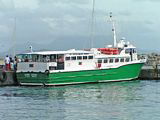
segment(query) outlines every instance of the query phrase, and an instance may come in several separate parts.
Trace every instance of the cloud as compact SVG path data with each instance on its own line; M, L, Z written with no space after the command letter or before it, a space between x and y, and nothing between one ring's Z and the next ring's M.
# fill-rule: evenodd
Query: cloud
M152 21L147 20L143 22L147 25L153 25L155 23Z
M13 2L10 0L0 0L0 12L9 11L13 10Z
M82 5L90 3L89 2L89 0L72 0L74 1L68 0L53 0L55 1L51 0L39 0L39 3L42 4L49 4L47 3L52 4L73 4Z
M14 6L17 10L17 8L20 9L25 9L34 10L38 8L39 7L38 2L38 0L14 0Z
M9 31L8 27L4 25L0 25L0 33L4 33L2 34L7 33L9 32Z
M131 1L143 2L148 2L146 1L151 2L160 2L160 0L133 0Z
M21 44L27 43L32 41L32 42L44 44L47 43L55 43L52 41L61 41L60 37L62 37L68 41L73 40L77 38L78 40L83 39L89 40L91 29L91 24L92 0L0 0L0 42L5 41L6 44L11 43L12 39L12 35L14 27L14 18L17 17L16 30L16 43ZM107 40L112 39L111 27L109 22L108 22L106 17L111 10L115 16L116 21L120 21L117 27L121 29L125 28L124 29L124 33L118 31L118 37L122 35L130 38L137 39L137 36L144 40L147 35L155 35L154 33L158 32L158 27L157 29L158 24L153 19L157 18L157 20L159 16L158 9L159 11L159 6L155 4L160 0L128 0L119 1L115 0L111 1L102 0L96 2L95 11L95 22L94 26L95 32L95 39L99 41L98 38L100 36L107 36L108 38L102 37ZM139 1L147 1L143 3L143 2L139 3ZM137 1L138 2L133 2L133 1ZM150 2L155 1L152 3ZM117 2L117 4L114 3Z
M118 14L122 16L127 16L128 17L132 15L132 13L128 11L120 11Z

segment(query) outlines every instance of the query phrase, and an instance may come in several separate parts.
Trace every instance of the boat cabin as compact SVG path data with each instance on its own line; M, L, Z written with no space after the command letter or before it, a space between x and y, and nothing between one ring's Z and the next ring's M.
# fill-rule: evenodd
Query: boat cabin
M20 54L17 55L18 61L18 71L23 71L27 70L33 72L37 72L37 71L41 72L48 71L54 71L67 70L74 69L72 70L81 69L86 69L92 65L93 64L91 64L94 58L94 53L90 51L71 50L70 50L66 51L53 51L39 52L35 52Z

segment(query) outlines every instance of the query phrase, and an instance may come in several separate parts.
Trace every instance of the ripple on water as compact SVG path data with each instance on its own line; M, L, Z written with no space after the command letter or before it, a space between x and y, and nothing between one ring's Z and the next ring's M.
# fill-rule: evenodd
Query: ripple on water
M100 84L88 84L68 86L54 87L0 87L0 117L4 120L19 120L17 119L26 120L84 120L129 120L141 120L160 119L160 85L160 81L133 81L129 82L106 83Z

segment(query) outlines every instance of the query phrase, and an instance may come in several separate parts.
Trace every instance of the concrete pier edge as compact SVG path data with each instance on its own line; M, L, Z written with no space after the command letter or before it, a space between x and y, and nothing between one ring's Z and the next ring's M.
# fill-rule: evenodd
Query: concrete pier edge
M12 71L0 70L0 86L14 86L18 85L18 82L16 78L16 72L14 71Z

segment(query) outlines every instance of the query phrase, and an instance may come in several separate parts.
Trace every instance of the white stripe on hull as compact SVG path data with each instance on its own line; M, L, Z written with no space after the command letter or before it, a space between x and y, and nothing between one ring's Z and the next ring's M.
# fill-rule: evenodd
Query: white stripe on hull
M101 83L110 82L114 82L127 81L133 80L139 77L136 77L134 78L121 79L113 80L102 80L95 82L77 82L63 83L52 84L38 83L20 83L20 85L28 86L26 85L31 86L55 86L68 85L79 84L83 84L87 83L85 84L90 83Z

